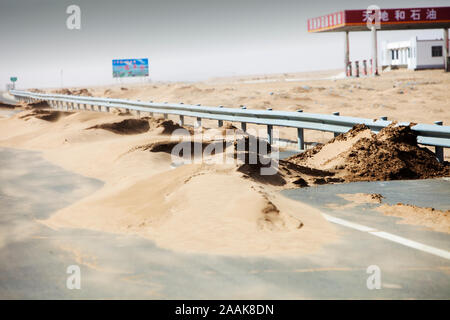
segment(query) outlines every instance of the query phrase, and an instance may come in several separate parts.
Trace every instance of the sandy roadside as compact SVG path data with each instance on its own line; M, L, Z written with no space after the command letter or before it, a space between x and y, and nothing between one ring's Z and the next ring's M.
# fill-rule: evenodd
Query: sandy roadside
M382 73L381 77L349 78L339 78L340 70L303 73L293 73L214 79L209 81L193 83L158 83L111 85L87 88L49 89L47 91L118 98L137 99L142 101L179 102L209 106L239 107L243 105L252 109L262 109L271 108L275 110L295 111L301 108L304 112L330 114L338 111L342 115L377 119L385 115L391 120L432 124L436 121L443 121L445 125L450 123L450 74L437 70L412 71L408 70L399 70ZM332 134L318 131L305 130L305 138L307 142L325 142L332 138ZM277 128L282 139L296 140L296 129ZM205 126L216 127L216 121L204 121ZM445 150L445 158L450 161L450 151ZM258 128L258 126L248 125L248 128Z

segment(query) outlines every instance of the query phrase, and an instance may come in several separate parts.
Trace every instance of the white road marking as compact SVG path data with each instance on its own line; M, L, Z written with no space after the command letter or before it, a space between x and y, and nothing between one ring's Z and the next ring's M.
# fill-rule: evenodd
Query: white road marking
M371 234L375 236L413 248L422 251L450 260L450 252L430 246L411 240L402 237L386 232L382 231L362 225L338 218L325 214L323 214L326 220L347 227Z

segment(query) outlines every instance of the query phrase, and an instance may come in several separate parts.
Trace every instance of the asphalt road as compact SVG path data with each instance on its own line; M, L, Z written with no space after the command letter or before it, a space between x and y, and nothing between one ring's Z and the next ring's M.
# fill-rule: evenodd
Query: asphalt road
M2 91L0 91L0 102L2 102L8 104L17 104L17 101L6 96L5 95L6 92Z
M383 194L388 202L404 202L450 209L450 180L411 181L324 186L283 192L286 196L306 202L323 210L335 222L342 239L325 247L318 253L287 259L246 258L176 253L156 247L151 241L136 237L73 229L51 230L36 221L100 188L102 182L70 173L43 160L39 153L0 148L0 298L7 299L21 298L34 299L56 298L61 299L87 298L202 299L238 298L257 299L291 299L314 298L371 299L450 298L450 261L446 258L421 249L436 248L445 253L450 249L450 235L396 223L397 219L379 214L369 205L343 210L330 209L326 203L345 203L335 193L375 192ZM67 289L67 268L71 265L79 265L81 272L81 289ZM427 245L418 249L373 234L374 229ZM381 289L367 289L368 266L378 266L381 277ZM356 227L352 223L367 227L370 231Z

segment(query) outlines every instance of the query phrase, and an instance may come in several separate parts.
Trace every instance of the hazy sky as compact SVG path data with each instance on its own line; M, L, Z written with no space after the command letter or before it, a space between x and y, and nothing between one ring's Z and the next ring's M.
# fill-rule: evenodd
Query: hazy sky
M37 87L60 86L62 69L64 86L105 84L113 82L111 60L121 58L149 58L151 80L200 80L217 76L303 71L341 68L343 64L344 33L307 34L306 19L344 9L363 9L372 4L385 8L432 6L447 6L449 1L380 0L372 1L352 0L329 1L313 0L91 0L0 0L0 37L1 41L0 62L0 91L12 75L19 76L18 87ZM417 30L413 31L379 31L379 41L388 40L406 40L418 34L419 38L442 38L442 30ZM370 38L368 32L350 33L351 60L370 58ZM81 30L69 30L66 26L66 9L71 3L81 7Z

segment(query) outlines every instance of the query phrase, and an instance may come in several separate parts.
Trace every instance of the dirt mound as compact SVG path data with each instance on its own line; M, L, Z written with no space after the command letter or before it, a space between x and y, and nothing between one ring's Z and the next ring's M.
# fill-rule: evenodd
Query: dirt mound
M238 128L236 127L232 124L233 123L228 122L225 122L222 128L225 130L235 130Z
M244 178L246 178L265 184L276 186L306 187L310 185L341 182L345 181L343 179L334 177L335 174L333 172L316 169L311 168L295 164L285 160L279 160L275 165L277 166L275 174L262 174L262 169L270 167L270 164L265 162L268 160L264 160L265 164L259 163L255 164L245 163L237 167L237 171L242 173Z
M52 93L58 94L69 95L71 94L71 91L70 90L66 88L62 88L62 89L53 90Z
M163 152L176 155L183 158L188 160L192 160L195 158L200 158L214 155L222 153L229 147L230 143L225 141L160 141L156 142L134 148L131 151L138 149L146 151L155 152ZM177 147L176 151L172 150ZM206 154L205 149L207 152Z
M72 90L65 88L61 89L60 89L53 91L53 93L67 95L87 96L92 96L88 89L84 88L78 89L72 89Z
M165 135L169 135L173 133L174 131L178 129L182 129L183 127L175 123L171 120L161 120L160 122L159 120L156 126L156 127L162 129L160 133L161 134Z
M37 109L45 109L50 108L50 107L46 101L38 101L36 102L29 102L31 103L22 102L21 105L22 105L24 109L28 110Z
M38 93L44 93L46 92L40 89L34 88L31 89L30 89L27 91Z
M59 120L62 116L66 116L71 114L71 113L59 111L48 110L34 109L34 110L26 112L20 114L19 118L24 120L27 121L31 118L35 118L51 122L55 122Z
M438 162L433 152L417 145L417 137L409 126L399 126L392 124L375 135L364 125L358 125L348 132L337 137L326 144L318 146L302 154L291 157L287 161L320 169L327 169L335 173L337 177L341 178L348 182L355 181L369 181L411 179L423 179L450 175L450 167L448 163L442 164Z
M129 109L121 108L123 109L119 108L112 108L111 111L112 114L120 116L130 116L131 114L130 110Z
M105 123L97 125L87 128L87 130L92 129L102 129L110 131L115 133L124 135L131 134L138 134L143 133L148 131L150 127L148 120L138 119L126 119L119 122L109 123Z

